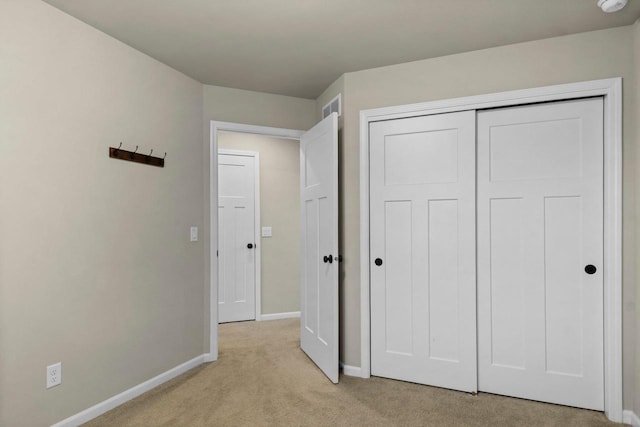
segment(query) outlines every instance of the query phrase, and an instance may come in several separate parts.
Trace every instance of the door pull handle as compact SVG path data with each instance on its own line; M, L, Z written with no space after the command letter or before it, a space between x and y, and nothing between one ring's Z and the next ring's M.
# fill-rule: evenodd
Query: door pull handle
M590 264L586 266L585 267L585 272L590 275L595 274L597 270L596 266Z
M249 243L248 245L247 243L247 248L250 249L251 249L255 246L251 243Z
M329 256L324 256L323 259L324 263L331 263L333 262L333 258L332 255L327 255Z

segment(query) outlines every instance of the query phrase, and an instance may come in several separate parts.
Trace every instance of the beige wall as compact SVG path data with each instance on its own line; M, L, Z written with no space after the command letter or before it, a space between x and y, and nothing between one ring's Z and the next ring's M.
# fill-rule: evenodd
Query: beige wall
M261 238L261 314L268 314L300 311L300 148L298 140L283 139L257 135L223 132L219 132L218 137L219 148L259 152L260 163L260 203L261 227L268 226L273 228L273 237Z
M55 423L203 353L203 306L204 261L203 242L189 243L189 225L203 226L202 113L202 85L38 0L3 0L0 4L0 290L0 426L43 426ZM108 148L122 141L127 149L139 145L139 152L168 153L165 169L108 159ZM45 365L62 361L63 383L57 387L45 390Z
M203 90L204 98L204 110L205 124L208 128L210 120L222 121L291 129L308 130L317 122L320 116L316 116L316 102L312 100L216 86L205 85Z
M342 238L344 261L343 296L341 312L344 318L340 332L342 341L341 358L348 365L360 366L360 297L359 238L359 111L365 109L557 84L613 77L624 77L624 244L623 289L625 301L624 312L624 378L635 378L635 338L637 334L635 306L636 243L635 232L635 182L637 131L634 118L637 117L635 85L637 74L633 61L633 27L622 27L614 29L567 36L495 48L346 74L344 80L345 107L343 146L341 150L343 169L341 189L347 196L342 198L343 226ZM634 383L627 380L624 385L625 407L630 407L634 394Z

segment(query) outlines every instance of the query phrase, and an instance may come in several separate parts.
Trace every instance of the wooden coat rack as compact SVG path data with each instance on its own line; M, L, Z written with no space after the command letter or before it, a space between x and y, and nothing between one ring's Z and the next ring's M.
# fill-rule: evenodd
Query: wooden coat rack
M137 153L138 147L137 145L135 151L131 151L121 149L123 143L120 143L119 147L109 147L109 157L122 160L135 162L158 167L164 167L165 160L166 156L166 151L163 158L157 157L152 156L153 150L147 155L145 154Z

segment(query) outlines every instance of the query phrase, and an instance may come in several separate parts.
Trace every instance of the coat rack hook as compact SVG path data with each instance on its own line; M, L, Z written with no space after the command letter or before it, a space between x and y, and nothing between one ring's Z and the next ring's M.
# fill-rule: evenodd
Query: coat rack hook
M156 156L157 157L152 156L155 150L151 148L148 154L144 151L138 152L140 147L136 144L134 152L126 149L122 149L123 144L121 141L120 144L117 148L113 147L109 147L109 156L110 158L134 162L144 164L151 166L164 167L164 159ZM165 158L167 153L165 151Z
M163 160L167 158L166 157L167 153L165 152L163 159Z

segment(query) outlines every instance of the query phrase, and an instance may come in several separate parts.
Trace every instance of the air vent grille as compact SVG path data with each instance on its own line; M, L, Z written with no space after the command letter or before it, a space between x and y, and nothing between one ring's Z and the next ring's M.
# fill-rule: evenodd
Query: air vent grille
M323 119L327 117L332 113L335 112L340 116L341 116L341 94L339 94L335 97L328 103L322 108L322 117Z

